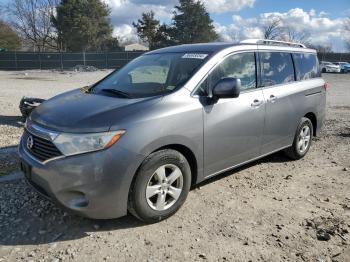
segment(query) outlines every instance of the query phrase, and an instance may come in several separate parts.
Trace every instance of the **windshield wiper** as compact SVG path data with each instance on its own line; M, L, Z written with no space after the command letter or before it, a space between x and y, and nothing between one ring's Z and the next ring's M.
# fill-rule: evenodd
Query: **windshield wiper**
M107 92L115 95L128 98L132 98L132 96L128 93L115 89L109 88L105 88L107 89L102 89L101 91Z

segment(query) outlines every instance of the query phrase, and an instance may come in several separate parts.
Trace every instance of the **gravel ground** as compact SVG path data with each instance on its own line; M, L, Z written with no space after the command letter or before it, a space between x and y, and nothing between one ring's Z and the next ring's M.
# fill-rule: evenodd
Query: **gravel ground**
M99 80L108 74L112 70L102 70L94 72L48 71L19 71L15 72L11 71L0 71L0 106L1 110L0 117L0 148L10 146L17 145L21 132L22 125L18 106L20 101L23 96L30 97L37 97L46 99L63 92L91 84Z
M67 213L39 196L21 180L0 183L0 261L185 261L350 261L350 75L325 74L324 77L331 85L328 95L327 108L327 120L321 137L314 140L309 153L304 159L297 161L290 161L280 153L275 154L236 170L217 176L191 191L185 204L175 216L154 225L145 225L130 216L119 219L98 221L82 218ZM56 72L29 72L28 76L23 77L23 73L0 72L0 104L1 108L0 131L0 148L17 144L21 131L21 125L17 123L19 112L17 107L20 99L23 95L47 98L57 93L96 81L108 72L63 74ZM0 172L8 167L7 162L16 161L16 153L0 153Z

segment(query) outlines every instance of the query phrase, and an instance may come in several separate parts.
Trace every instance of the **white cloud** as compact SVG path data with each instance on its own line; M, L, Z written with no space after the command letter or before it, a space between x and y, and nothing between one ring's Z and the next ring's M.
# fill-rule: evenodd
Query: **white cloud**
M222 39L226 41L230 40L234 41L238 39L253 38L262 38L263 36L262 25L268 21L276 18L280 19L282 27L289 27L298 32L304 32L311 37L310 38L311 43L316 44L332 44L335 51L343 51L344 46L343 45L344 40L350 37L348 33L344 29L345 18L331 19L327 17L325 12L316 13L315 9L307 12L300 8L295 8L283 13L275 12L259 14L261 15L257 18L252 18L244 19L241 17L236 15L232 16L232 24L225 26L217 24L215 26Z
M131 25L124 24L114 28L113 32L113 36L118 38L118 40L122 43L139 42L138 36L137 36L135 28Z
M203 0L204 3L206 7L209 12L218 13L230 12L234 11L238 11L246 7L253 7L255 0Z
M111 19L114 25L126 24L130 24L140 18L143 12L147 12L153 10L157 19L164 20L171 18L172 14L172 7L170 7L174 5L168 5L173 1L169 1L164 4L158 4L156 0L150 1L128 0L103 0L107 3L111 10Z

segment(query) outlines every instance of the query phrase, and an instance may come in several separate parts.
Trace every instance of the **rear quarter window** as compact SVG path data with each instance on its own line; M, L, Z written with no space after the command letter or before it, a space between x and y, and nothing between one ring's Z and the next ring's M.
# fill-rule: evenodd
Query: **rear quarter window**
M320 72L318 59L316 54L308 53L302 53L298 54L294 53L293 55L294 63L295 63L296 75L297 80L306 80L314 78L320 77Z
M274 85L283 84L295 81L294 72L293 61L290 53L278 52L261 52L260 55L261 68L262 78L262 86L270 86Z

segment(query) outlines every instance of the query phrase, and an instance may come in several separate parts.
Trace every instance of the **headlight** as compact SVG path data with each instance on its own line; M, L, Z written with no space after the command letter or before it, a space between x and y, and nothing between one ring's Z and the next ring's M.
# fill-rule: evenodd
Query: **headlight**
M121 130L119 131L115 131L99 133L77 134L65 133L59 134L53 141L57 148L66 156L84 153L89 152L96 151L108 148L114 144L115 142L119 140L121 136L125 133L125 130Z

